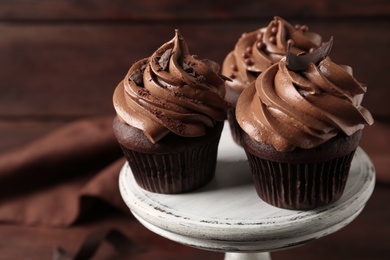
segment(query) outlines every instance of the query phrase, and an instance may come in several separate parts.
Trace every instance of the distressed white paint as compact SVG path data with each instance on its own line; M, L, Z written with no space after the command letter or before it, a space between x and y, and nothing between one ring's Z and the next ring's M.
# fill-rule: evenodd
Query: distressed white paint
M258 197L252 183L248 164L243 150L232 141L228 126L225 126L219 149L217 168L214 180L205 187L190 193L175 195L168 195L152 193L142 189L136 184L129 167L125 164L120 175L120 190L124 200L134 215L141 223L154 232L171 240L195 247L209 250L242 253L240 254L227 254L226 259L264 259L269 259L269 254L253 254L257 252L267 252L299 245L337 231L352 221L362 210L373 191L375 182L375 177L373 164L361 148L358 149L353 160L349 178L343 196L336 202L330 205L310 211L296 211L281 209L268 205Z

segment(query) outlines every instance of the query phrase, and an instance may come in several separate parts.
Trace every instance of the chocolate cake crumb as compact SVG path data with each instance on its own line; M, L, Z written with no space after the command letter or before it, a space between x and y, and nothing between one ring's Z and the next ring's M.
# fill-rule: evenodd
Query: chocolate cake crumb
M167 69L169 61L170 58L172 53L172 49L167 49L161 56L159 60L158 61L159 66L160 64L161 69L165 71Z
M192 65L189 61L189 63L183 62L182 65L183 70L187 72L190 76L196 77L196 73L191 66Z
M144 89L139 89L137 93L138 93L138 95L142 97L146 97L150 95L150 94L149 90L142 88Z
M206 82L206 78L202 75L200 75L196 77L197 81L201 83L205 83Z
M300 88L297 88L297 90L302 97L306 97L309 96L310 93L307 91Z
M140 69L142 73L143 73L148 63L147 60L145 63L141 65Z
M129 80L133 81L136 85L141 86L143 85L143 74L141 70L139 69L135 69L129 77Z

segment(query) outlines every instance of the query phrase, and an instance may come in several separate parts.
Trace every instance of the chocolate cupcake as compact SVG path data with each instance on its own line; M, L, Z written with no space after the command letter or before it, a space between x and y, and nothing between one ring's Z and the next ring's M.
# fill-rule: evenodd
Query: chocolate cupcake
M297 56L290 52L278 63L270 67L242 92L236 106L237 120L242 130L241 144L246 151L257 193L265 202L281 208L292 209L311 209L332 203L340 198L343 192L354 153L359 143L363 126L374 123L371 114L361 104L366 87L354 78L350 67L338 65L326 58L332 46L332 40L313 52Z
M223 98L225 93L224 86L224 79L218 74L219 66L215 62L208 60L201 60L190 54L186 42L176 29L175 37L170 41L164 44L149 57L141 60L132 65L123 81L116 87L112 101L117 114L113 124L114 132L139 186L148 191L159 193L184 193L202 187L213 178L215 170L218 144L226 115L228 104Z
M235 107L239 96L243 90L251 83L265 70L272 65L276 63L286 55L288 40L293 40L295 44L291 51L292 53L297 54L304 52L308 52L317 48L321 45L322 40L321 36L308 30L308 26L304 25L297 25L293 26L279 17L275 17L267 27L261 28L255 31L243 34L236 44L234 50L227 55L223 63L222 70L222 74L230 78L231 81L225 81L226 91L225 99ZM235 109L228 110L228 118L232 132L233 138L239 145L239 135L240 131L235 118Z

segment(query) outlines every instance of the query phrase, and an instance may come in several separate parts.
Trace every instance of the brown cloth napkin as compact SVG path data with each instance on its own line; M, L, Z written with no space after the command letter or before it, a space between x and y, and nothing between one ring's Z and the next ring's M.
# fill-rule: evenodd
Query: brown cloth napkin
M119 194L118 183L119 172L125 161L112 131L112 116L101 116L73 122L49 134L23 146L0 155L0 222L17 224L61 227L70 225L85 218L90 214L97 214L98 211L92 209L103 202L115 208L129 212Z

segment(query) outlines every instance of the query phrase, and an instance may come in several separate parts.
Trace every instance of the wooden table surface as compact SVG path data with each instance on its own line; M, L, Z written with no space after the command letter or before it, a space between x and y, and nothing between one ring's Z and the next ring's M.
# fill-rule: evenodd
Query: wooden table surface
M174 37L174 28L179 28L192 53L221 63L241 34L267 25L274 15L278 15L292 23L308 24L310 30L321 34L325 40L334 35L334 46L331 56L336 63L352 65L356 79L369 85L363 103L372 113L379 127L366 131L362 145L368 153L378 151L375 145L383 140L383 135L389 135L390 123L390 89L388 85L390 49L390 3L378 0L363 0L335 1L329 0L307 1L257 1L253 0L233 1L123 1L67 1L63 0L45 1L4 0L0 5L0 153L19 146L77 119L98 115L114 114L111 98L114 89L134 61L149 56L157 47ZM124 232L139 245L147 250L141 254L121 255L105 244L99 251L95 259L223 259L223 254L189 248L164 239L148 231L133 218L115 212L108 216L67 228L26 227L0 224L0 259L51 259L53 246L61 245L71 253L76 251L78 246L86 235L99 228L116 227ZM348 226L332 235L300 247L272 253L273 260L294 259L328 259L387 259L390 254L390 208L387 203L390 196L390 185L379 182L365 209L359 217ZM382 163L390 145L383 145ZM379 167L380 174L385 176L387 169Z

